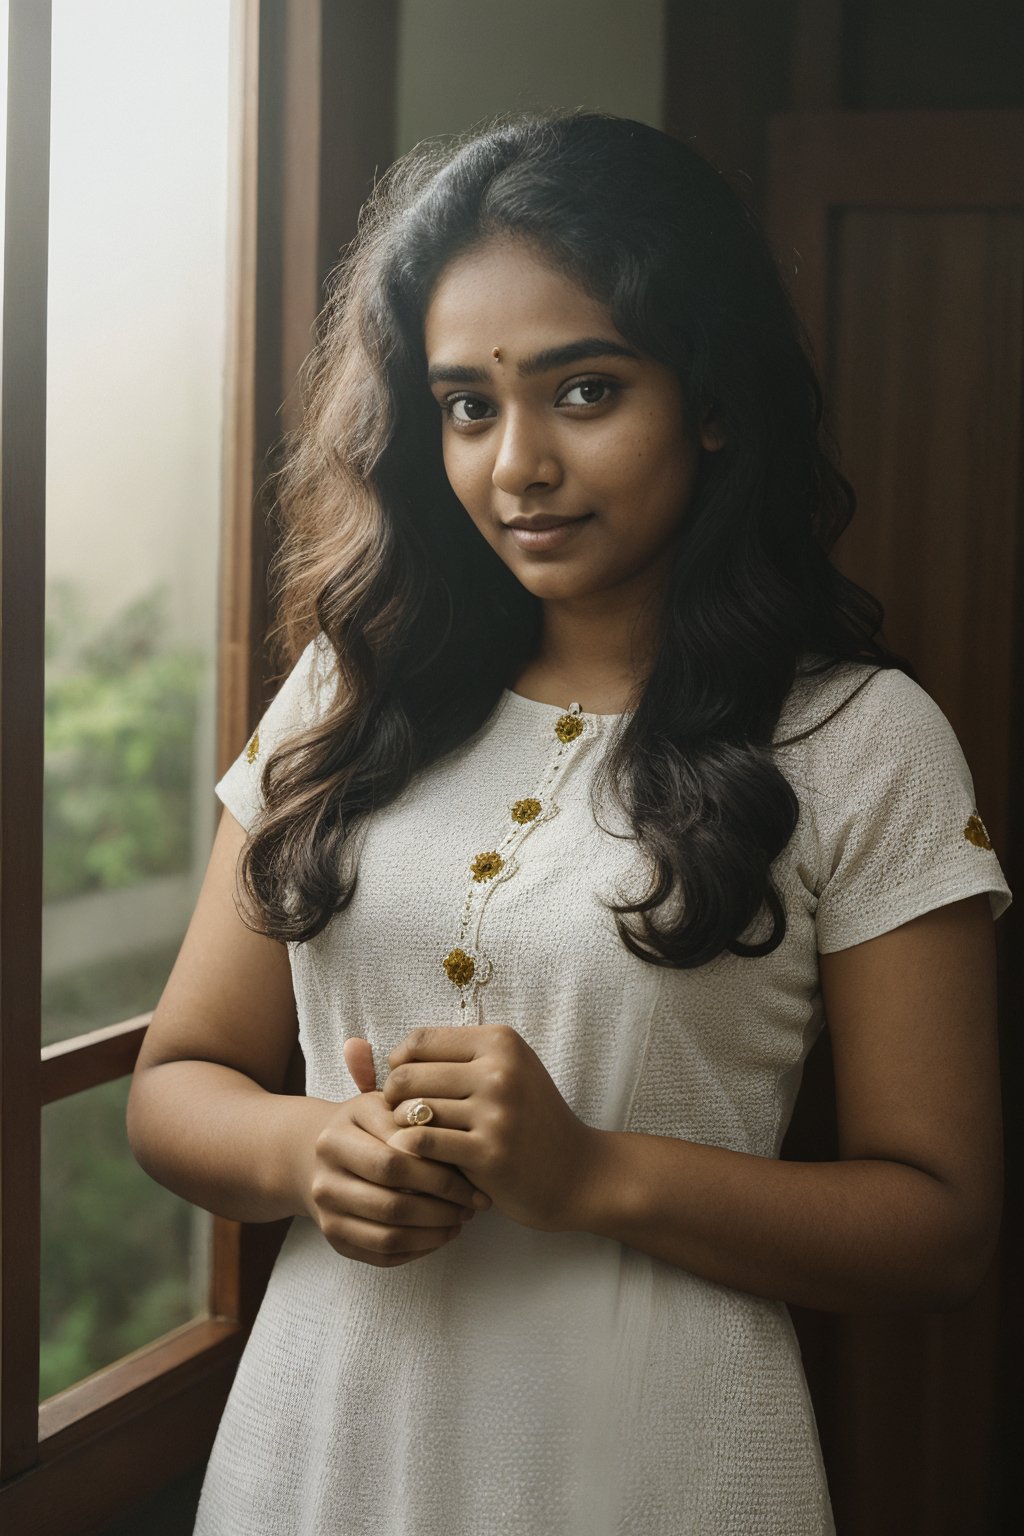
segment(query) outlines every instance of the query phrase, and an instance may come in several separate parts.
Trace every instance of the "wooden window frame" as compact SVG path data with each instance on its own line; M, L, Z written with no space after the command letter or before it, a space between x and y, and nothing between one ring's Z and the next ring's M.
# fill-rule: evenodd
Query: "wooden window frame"
M259 1249L270 1250L283 1227L243 1229L236 1223L216 1220L208 1315L188 1323L39 1404L39 1339L41 1110L45 1104L131 1074L150 1016L121 1021L40 1049L46 356L51 0L10 0L7 213L3 348L0 704L0 934L3 956L0 991L0 1253L3 1263L0 1299L0 1523L12 1531L93 1531L202 1459L209 1448L257 1300L246 1266L257 1276ZM218 658L218 769L224 768L248 730L262 681L257 659L267 618L265 520L253 499L261 462L260 429L280 378L257 368L261 325L269 322L274 297L257 298L266 289L266 255L259 250L260 193L273 204L281 166L272 151L280 110L277 69L260 76L261 48L270 59L283 21L280 5L234 0L230 63L232 196L222 569ZM272 372L279 352L265 348Z
M150 1015L116 1022L41 1049L41 960L46 341L51 0L9 0L9 121L2 375L2 500L0 504L0 944L0 1526L13 1532L95 1532L205 1459L287 1222L250 1225L215 1218L208 1312L38 1405L41 1112L44 1105L131 1074ZM336 0L232 0L228 323L218 659L217 769L226 770L262 709L273 670L266 649L271 521L263 492L270 451L295 419L294 374L309 347L327 266L355 232L358 208L392 153L398 0L338 4ZM301 1052L292 1067L301 1083Z

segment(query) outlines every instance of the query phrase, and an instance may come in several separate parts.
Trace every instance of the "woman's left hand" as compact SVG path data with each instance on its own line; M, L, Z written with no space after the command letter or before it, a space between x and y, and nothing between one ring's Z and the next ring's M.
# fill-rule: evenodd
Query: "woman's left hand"
M388 1142L400 1150L454 1165L506 1215L525 1226L554 1232L576 1227L575 1210L601 1134L575 1117L537 1055L516 1031L504 1025L416 1028L389 1057L390 1074L382 1087L385 1100L394 1107L397 1130ZM435 1113L431 1124L410 1127L405 1116L409 1103L422 1097Z

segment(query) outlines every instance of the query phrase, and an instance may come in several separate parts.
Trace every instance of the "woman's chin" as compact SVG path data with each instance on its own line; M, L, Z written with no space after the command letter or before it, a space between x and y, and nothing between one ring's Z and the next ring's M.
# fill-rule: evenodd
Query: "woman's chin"
M595 581L593 576L564 566L556 568L553 563L545 568L538 563L510 564L510 568L521 584L534 596L543 601L559 602L585 598L600 589L600 584Z

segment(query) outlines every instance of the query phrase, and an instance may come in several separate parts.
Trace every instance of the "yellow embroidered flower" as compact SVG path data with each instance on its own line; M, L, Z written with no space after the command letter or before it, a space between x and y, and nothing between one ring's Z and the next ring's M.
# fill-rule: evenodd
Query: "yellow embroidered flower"
M449 980L456 986L461 988L469 984L473 979L476 967L473 959L460 948L454 948L444 959L442 963Z
M576 739L584 732L584 716L566 713L559 717L554 728L556 736L564 743L568 743Z
M987 850L991 850L993 846L986 829L980 817L975 813L968 818L963 830L963 837L975 846Z
M259 734L258 729L253 735L247 746L246 753L246 760L250 765L255 761L259 753L260 745Z
M529 823L537 817L541 810L541 802L534 798L525 798L516 801L511 807L510 812L513 820L520 825Z
M500 872L504 865L504 861L497 851L488 851L478 854L474 859L470 867L473 880L479 883L490 879Z

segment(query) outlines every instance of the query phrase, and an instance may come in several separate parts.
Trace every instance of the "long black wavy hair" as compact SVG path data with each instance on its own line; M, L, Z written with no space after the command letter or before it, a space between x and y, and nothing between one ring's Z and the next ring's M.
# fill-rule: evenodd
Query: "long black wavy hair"
M337 690L313 726L275 751L262 774L266 809L248 841L241 868L252 922L279 940L307 941L351 900L357 876L350 839L373 808L392 801L416 773L477 731L538 646L541 607L479 535L446 481L437 407L427 388L422 322L439 275L456 256L493 237L524 239L607 308L617 330L639 350L676 371L692 421L710 413L726 445L702 454L683 536L673 559L655 661L605 767L651 870L645 896L611 907L623 944L649 963L699 967L722 952L762 956L782 942L786 918L770 869L796 828L799 801L773 757L772 735L797 672L852 659L914 671L880 642L881 604L834 568L829 552L855 510L855 494L839 471L807 342L758 222L715 168L692 148L644 124L585 110L503 118L465 139L426 142L397 163L376 187L336 275L306 375L306 412L278 480L285 536L278 568L285 660L321 631L336 658ZM742 941L755 919L766 937Z

